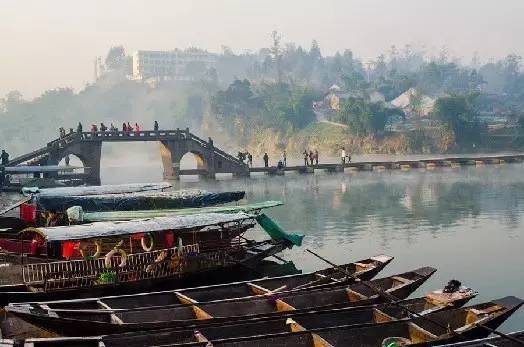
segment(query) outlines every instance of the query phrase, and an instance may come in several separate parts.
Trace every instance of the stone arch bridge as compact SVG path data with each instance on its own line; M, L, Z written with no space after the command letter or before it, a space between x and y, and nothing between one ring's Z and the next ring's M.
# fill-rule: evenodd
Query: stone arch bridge
M229 154L215 147L211 137L206 141L193 134L187 129L130 132L94 132L72 133L50 142L45 146L30 153L14 158L10 161L9 166L14 166L23 164L34 165L58 165L61 160L69 155L75 155L81 160L85 169L84 174L76 174L89 184L100 184L100 171L101 151L103 142L159 142L165 179L179 179L180 174L197 174L214 178L216 173L231 173L237 176L250 175L248 166ZM195 157L197 162L197 170L180 170L180 162L183 156L188 153L192 153Z

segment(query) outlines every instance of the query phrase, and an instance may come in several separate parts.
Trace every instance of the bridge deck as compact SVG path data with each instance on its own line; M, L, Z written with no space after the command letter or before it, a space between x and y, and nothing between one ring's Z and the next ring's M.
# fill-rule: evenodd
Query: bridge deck
M253 173L280 173L288 171L309 172L313 170L342 171L347 168L351 168L359 170L373 170L374 168L395 169L399 169L404 167L419 168L424 168L430 166L446 167L456 165L473 165L482 163L487 164L491 164L519 162L524 161L524 154L511 154L509 155L477 156L459 157L444 157L420 159L392 161L373 161L353 162L342 164L321 164L310 166L289 166L279 169L275 166L267 167L253 167L248 170Z

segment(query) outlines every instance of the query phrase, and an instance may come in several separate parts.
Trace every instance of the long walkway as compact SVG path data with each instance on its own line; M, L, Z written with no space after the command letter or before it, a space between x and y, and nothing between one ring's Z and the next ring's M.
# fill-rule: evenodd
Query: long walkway
M353 162L342 164L321 164L309 166L289 166L279 169L275 166L269 167L256 167L250 168L250 172L255 173L279 174L283 174L287 171L295 171L301 173L312 173L316 170L325 170L331 172L341 172L347 169L361 171L366 171L390 169L432 168L437 167L452 167L470 165L497 164L524 162L524 154L518 154L484 156L469 156L463 157L455 156L420 159L393 161L371 161Z

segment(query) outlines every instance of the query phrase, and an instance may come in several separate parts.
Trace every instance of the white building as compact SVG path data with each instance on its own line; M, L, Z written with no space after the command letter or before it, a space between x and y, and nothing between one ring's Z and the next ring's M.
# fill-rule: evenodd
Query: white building
M176 49L172 51L148 51L140 50L135 52L132 59L133 79L143 80L151 78L164 79L174 79L189 80L193 79L199 75L204 75L207 70L215 66L218 55L199 49L190 49L182 50Z

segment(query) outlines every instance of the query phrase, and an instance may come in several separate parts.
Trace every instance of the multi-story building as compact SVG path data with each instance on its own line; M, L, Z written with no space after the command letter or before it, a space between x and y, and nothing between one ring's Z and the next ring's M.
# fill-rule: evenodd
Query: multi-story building
M204 75L207 70L215 66L218 55L202 50L193 48L184 50L176 49L172 51L146 51L142 50L136 51L133 55L132 63L133 69L133 78L142 80L151 78L166 79L174 79L189 80L193 79L199 75Z

